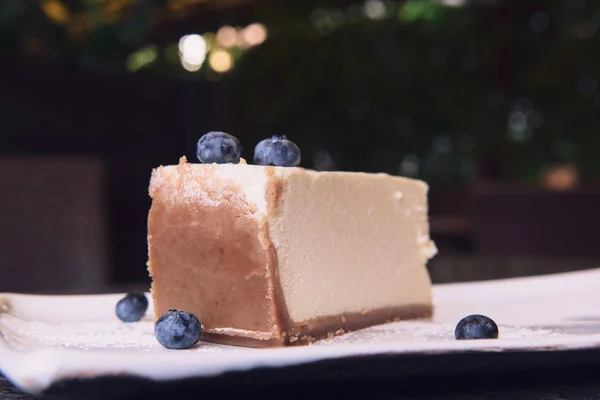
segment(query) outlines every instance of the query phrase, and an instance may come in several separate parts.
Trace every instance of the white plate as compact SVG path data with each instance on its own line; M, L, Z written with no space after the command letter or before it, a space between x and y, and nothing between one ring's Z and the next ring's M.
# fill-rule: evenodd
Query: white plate
M0 294L0 369L16 385L32 393L42 392L55 382L67 379L119 375L131 375L161 381L197 377L210 378L229 372L249 371L262 367L281 368L327 360L345 360L359 356L388 355L425 355L470 352L543 351L600 348L600 269L572 273L497 281L440 285L434 287L436 313L433 321L408 321L381 325L319 342L309 346L278 349L252 349L203 343L191 350L172 351L162 348L154 339L152 321L148 318L133 324L123 324L114 316L114 307L121 295L59 296L40 296L16 294ZM480 313L492 317L500 326L500 340L454 341L453 330L458 320L471 313Z

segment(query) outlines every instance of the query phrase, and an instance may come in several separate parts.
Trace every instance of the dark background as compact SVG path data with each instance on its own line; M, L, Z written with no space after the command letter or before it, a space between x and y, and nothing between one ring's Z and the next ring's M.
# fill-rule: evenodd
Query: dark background
M0 229L0 291L57 292L107 291L133 284L147 287L146 217L150 204L147 187L152 167L176 163L182 154L195 161L195 141L208 130L224 130L239 137L250 160L256 142L275 133L287 135L302 148L304 168L384 172L423 179L430 184L431 230L441 252L429 265L434 282L474 280L549 273L600 266L600 189L600 93L598 73L600 69L600 2L588 0L503 1L499 0L314 1L100 0L0 0ZM180 61L179 39L188 34L202 34L209 48L204 62L189 72ZM259 22L267 34L264 42L251 46L242 41L246 26ZM230 46L223 39L233 26L236 45Z

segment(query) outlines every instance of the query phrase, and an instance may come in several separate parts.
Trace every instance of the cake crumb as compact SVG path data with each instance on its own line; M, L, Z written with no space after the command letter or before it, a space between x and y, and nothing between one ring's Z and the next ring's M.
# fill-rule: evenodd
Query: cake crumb
M335 331L329 331L327 334L326 339L331 339L337 336L340 336L345 334L347 332L343 329L339 329Z
M317 341L316 340L313 336L307 335L302 337L302 340L304 343L311 344Z
M188 163L187 158L185 155L180 157L179 162L180 165Z

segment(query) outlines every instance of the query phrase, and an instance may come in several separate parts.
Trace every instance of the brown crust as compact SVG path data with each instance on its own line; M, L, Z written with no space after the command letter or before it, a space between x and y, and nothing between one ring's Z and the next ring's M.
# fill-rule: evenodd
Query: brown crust
M201 339L202 341L206 342L252 348L269 348L282 347L285 345L280 338L272 338L263 340L244 336L238 336L208 332L202 332Z
M412 305L405 306L372 310L366 313L347 313L336 316L321 317L304 323L294 323L289 319L285 322L288 329L285 338L285 346L305 345L324 338L336 336L375 325L401 320L432 317L433 307L429 305ZM283 343L275 338L262 340L245 336L236 336L203 332L201 340L212 342L238 346L259 348L272 347L281 347Z

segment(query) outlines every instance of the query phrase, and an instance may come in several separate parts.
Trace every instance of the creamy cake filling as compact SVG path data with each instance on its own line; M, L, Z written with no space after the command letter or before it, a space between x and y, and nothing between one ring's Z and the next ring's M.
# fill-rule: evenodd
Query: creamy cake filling
M429 275L422 269L432 241L420 242L421 237L429 237L426 204L427 186L423 183L381 174L373 176L357 173L320 173L309 171L295 174L281 169L276 176L283 181L279 209L272 217L269 225L270 237L277 251L280 281L290 318L297 322L344 313L356 313L389 307L399 304L427 304L431 302Z

